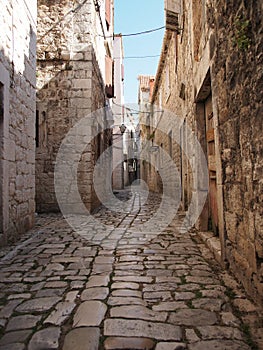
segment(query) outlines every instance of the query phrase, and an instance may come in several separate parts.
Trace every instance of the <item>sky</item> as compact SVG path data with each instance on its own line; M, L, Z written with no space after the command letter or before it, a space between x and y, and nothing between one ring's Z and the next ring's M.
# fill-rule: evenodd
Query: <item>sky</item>
M123 37L124 51L124 65L125 76L124 81L124 93L125 103L137 103L138 97L138 75L155 75L158 67L159 57L134 59L130 59L127 57L160 55L162 46L162 42L164 34L164 29L147 34L127 37ZM114 32L117 34L127 34L140 32L157 28L164 26L164 0L114 0L115 14L114 24L115 28Z

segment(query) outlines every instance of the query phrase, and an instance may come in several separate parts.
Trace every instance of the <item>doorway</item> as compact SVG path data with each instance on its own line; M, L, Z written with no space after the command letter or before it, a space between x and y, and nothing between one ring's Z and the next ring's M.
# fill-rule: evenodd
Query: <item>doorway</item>
M212 231L217 236L219 236L219 220L218 209L219 205L218 196L218 176L216 156L215 133L215 127L216 123L213 108L213 98L212 94L210 73L209 70L198 93L196 99L196 109L197 129L198 139L202 147L207 159L209 182L209 188L207 201L200 217L200 229L204 231Z
M206 128L207 156L209 176L209 208L208 225L208 229L212 231L218 236L218 209L217 186L217 171L216 166L215 143L215 136L214 117L212 105L212 95L211 93L204 102L204 115Z
M4 86L0 81L0 235L4 234L3 233L3 159L4 135Z

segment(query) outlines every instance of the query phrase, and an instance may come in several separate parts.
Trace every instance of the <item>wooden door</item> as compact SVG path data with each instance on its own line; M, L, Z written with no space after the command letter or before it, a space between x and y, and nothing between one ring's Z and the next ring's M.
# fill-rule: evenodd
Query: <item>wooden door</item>
M4 138L4 86L0 81L0 235L4 234L3 233L3 225L4 227L3 220L3 204L4 206L3 200L4 202L3 193L3 175L4 177L3 170L3 158Z
M214 233L218 234L218 211L217 188L217 173L216 168L215 145L214 120L212 105L212 95L210 94L206 100L204 105L205 109L206 134L207 146L208 169L209 171L209 224L208 222L209 229L214 231Z

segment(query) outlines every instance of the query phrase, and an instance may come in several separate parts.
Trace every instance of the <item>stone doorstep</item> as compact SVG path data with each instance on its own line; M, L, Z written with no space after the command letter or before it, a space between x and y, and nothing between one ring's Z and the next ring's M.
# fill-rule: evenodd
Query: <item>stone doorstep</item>
M198 232L198 236L200 237L203 242L209 249L213 254L217 262L222 266L223 262L222 264L221 255L222 257L221 250L221 246L219 237L216 237L212 232L208 231L204 232Z
M104 341L104 346L105 350L128 349L145 350L150 350L154 349L155 344L151 339L145 338L122 337L109 337Z

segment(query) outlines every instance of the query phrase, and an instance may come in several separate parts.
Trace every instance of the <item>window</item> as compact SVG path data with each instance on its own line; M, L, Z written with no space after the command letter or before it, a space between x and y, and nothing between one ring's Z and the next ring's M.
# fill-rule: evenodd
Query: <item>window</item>
M159 98L159 110L162 110L163 101L162 100L163 98L162 93L162 89L160 89Z
M2 122L4 115L4 86L1 82L0 85L0 118L1 122Z
M172 158L172 150L173 152L172 145L172 131L170 131L168 135L168 149L170 157Z
M35 129L35 142L36 148L42 148L47 146L47 122L46 113L45 111L41 111L38 109L36 110Z
M165 74L165 94L166 100L169 98L170 94L170 77L169 60L169 55L167 58L167 64Z
M107 30L109 30L111 23L111 0L106 0L105 5L105 16L106 20Z
M178 34L176 33L174 33L174 52L175 62L174 60L175 66L175 73L177 73L178 59Z
M161 152L159 152L159 168L162 169L163 167L163 143L161 143L160 148L161 148Z
M101 154L101 131L97 136L97 141L96 139L97 143L97 160L98 160Z
M4 233L3 232L3 185L3 180L2 182L3 176L3 165L2 161L3 153L3 131L4 111L4 86L0 81L0 234Z
M0 81L0 159L2 158L3 154L3 143L4 125L4 86Z
M181 0L165 0L165 11L166 29L174 31L178 31L179 25L179 15L181 12Z
M36 114L35 127L35 141L36 147L39 147L39 112L40 111L36 110Z
M105 56L105 76L106 94L108 98L110 98L114 97L113 78L113 61L111 57L107 56Z
M124 64L121 64L121 80L124 81Z

